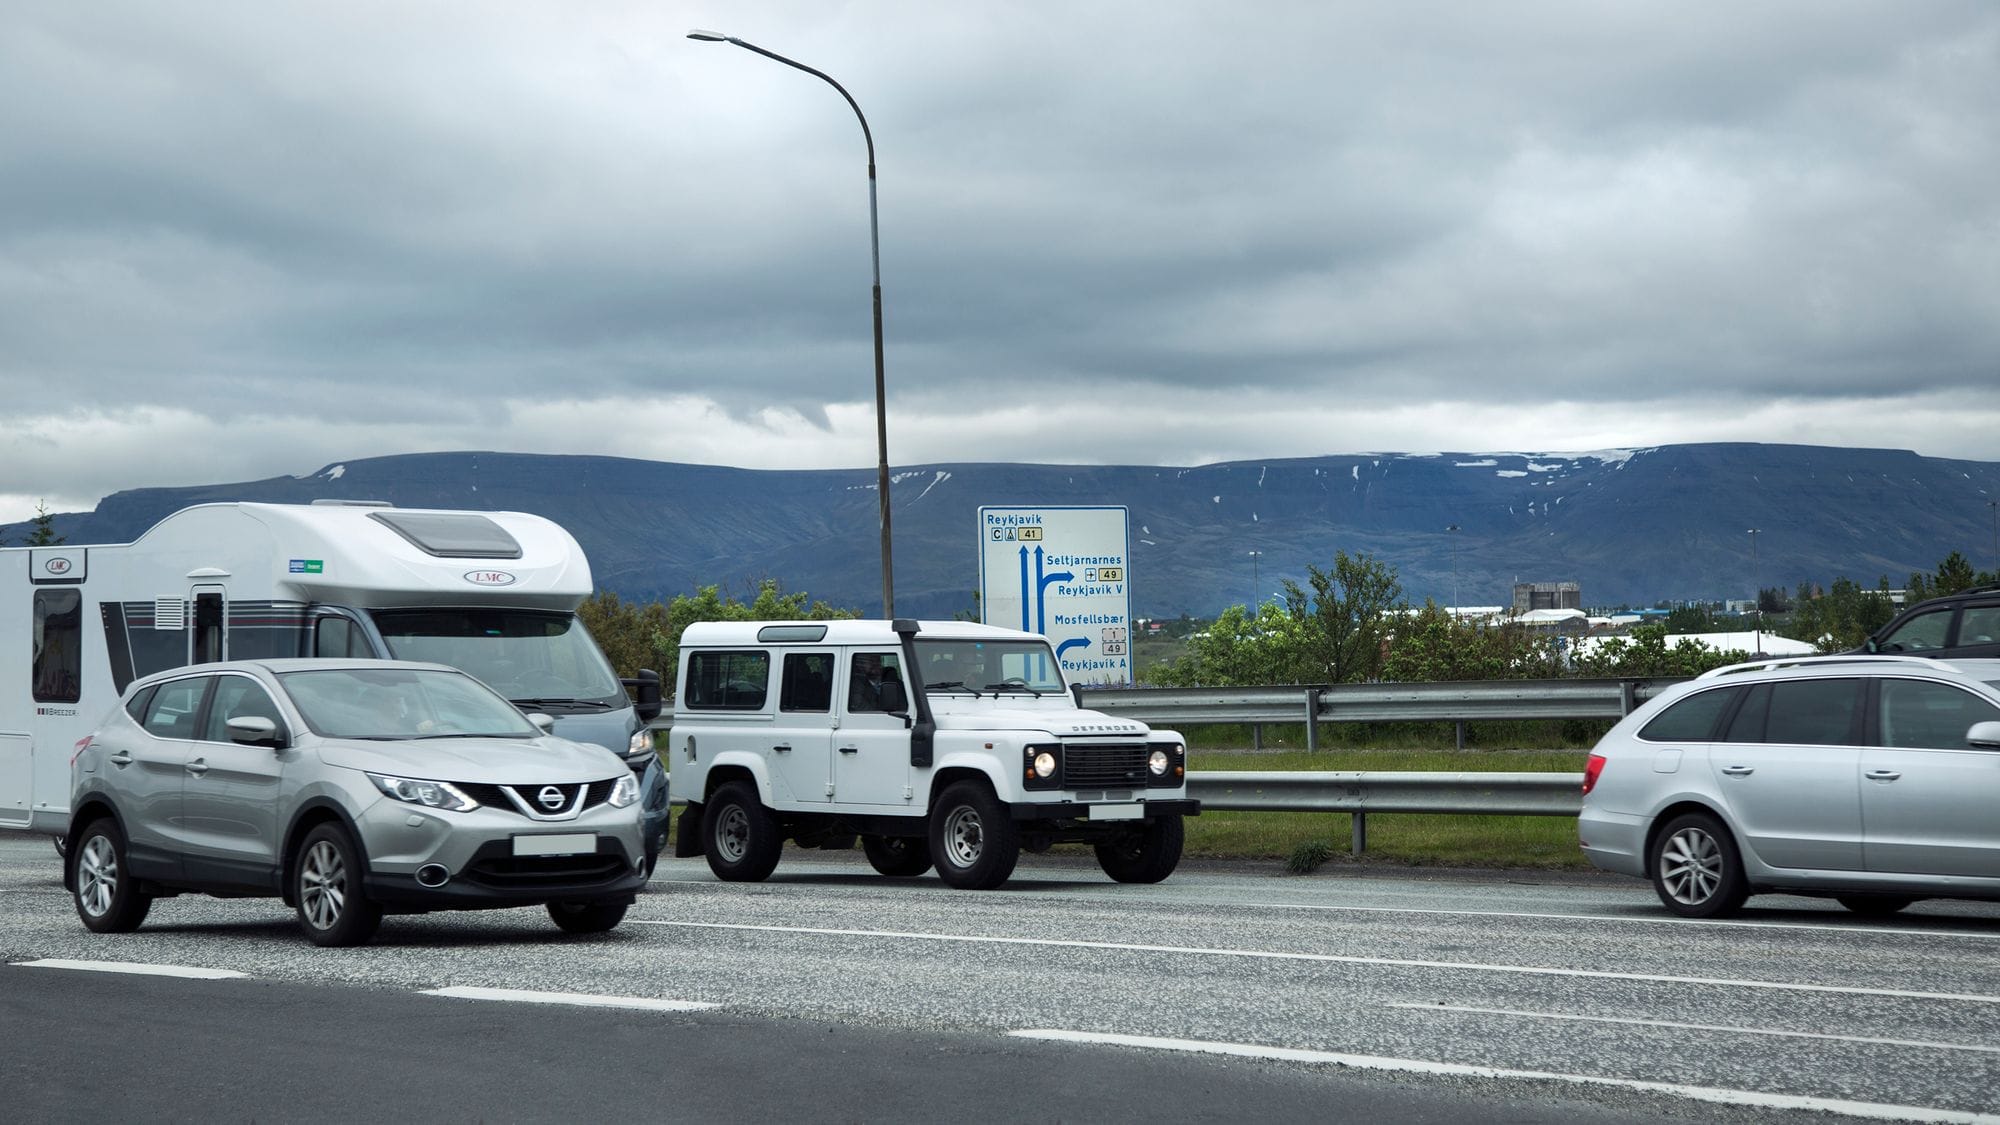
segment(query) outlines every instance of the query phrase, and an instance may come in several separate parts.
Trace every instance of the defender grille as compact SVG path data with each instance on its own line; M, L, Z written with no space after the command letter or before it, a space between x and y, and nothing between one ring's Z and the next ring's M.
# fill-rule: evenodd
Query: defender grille
M1064 784L1066 788L1142 788L1146 785L1149 748L1143 744L1064 746Z

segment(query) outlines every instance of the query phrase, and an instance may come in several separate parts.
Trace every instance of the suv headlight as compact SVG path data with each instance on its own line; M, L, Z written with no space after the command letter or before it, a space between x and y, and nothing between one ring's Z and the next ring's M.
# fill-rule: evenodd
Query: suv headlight
M616 808L628 807L638 801L640 794L639 784L634 774L628 772L617 779L607 801L610 806Z
M452 784L445 782L404 778L367 772L366 777L385 795L399 801L447 811L464 812L480 807L479 803Z
M1062 783L1062 749L1060 745L1038 744L1023 747L1023 786L1027 789L1058 789Z
M655 750L654 733L651 729L641 729L630 736L626 753L627 757Z
M1152 788L1173 788L1184 784L1186 771L1186 752L1184 744L1176 742L1149 743L1147 761L1147 787Z

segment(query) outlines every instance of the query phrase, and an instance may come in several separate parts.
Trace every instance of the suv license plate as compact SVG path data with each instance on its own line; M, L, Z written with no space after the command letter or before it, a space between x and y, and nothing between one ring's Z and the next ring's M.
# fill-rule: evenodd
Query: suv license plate
M512 838L514 856L544 856L594 853L597 849L597 835L590 833L575 834L516 836Z
M1104 805L1091 805L1088 812L1088 819L1094 821L1127 820L1142 819L1144 815L1144 805L1136 803L1132 804Z

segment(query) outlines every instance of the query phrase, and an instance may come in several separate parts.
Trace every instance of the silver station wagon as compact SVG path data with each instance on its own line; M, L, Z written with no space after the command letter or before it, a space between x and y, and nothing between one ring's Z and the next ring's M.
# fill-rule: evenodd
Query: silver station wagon
M1587 763L1579 835L1585 854L1597 867L1651 879L1664 906L1682 916L1717 917L1736 911L1750 894L1768 891L1831 897L1860 914L1885 915L1929 897L2000 899L2000 661L1852 655L1758 662L1719 669L1673 688L1622 720L1599 743Z
M198 664L138 680L99 729L80 742L72 766L71 814L64 877L84 926L96 932L127 932L142 924L153 899L195 891L225 897L280 896L296 909L304 934L320 945L358 945L373 936L384 913L545 905L556 925L571 933L603 932L617 926L646 878L637 782L630 768L607 750L550 736L546 716L527 716L481 682L451 667L406 662L318 659Z

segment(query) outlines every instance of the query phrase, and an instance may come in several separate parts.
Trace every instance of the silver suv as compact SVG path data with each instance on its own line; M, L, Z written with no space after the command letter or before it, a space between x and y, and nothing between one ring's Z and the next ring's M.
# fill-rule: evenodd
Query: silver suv
M1587 764L1579 832L1585 854L1597 867L1651 879L1664 906L1682 916L1717 917L1736 911L1750 894L1771 891L1832 897L1858 914L1886 915L1924 897L2000 898L2000 661L1852 655L1749 663L1718 669L1667 691L1620 722L1599 742Z
M79 743L72 765L71 817L64 877L84 926L96 932L128 932L141 924L153 899L193 891L228 897L279 896L295 907L306 936L319 945L366 943L386 913L540 905L568 933L603 932L617 926L646 878L637 783L631 769L607 750L550 736L546 716L527 716L484 684L451 667L406 662L319 659L198 664L138 680L99 729Z

